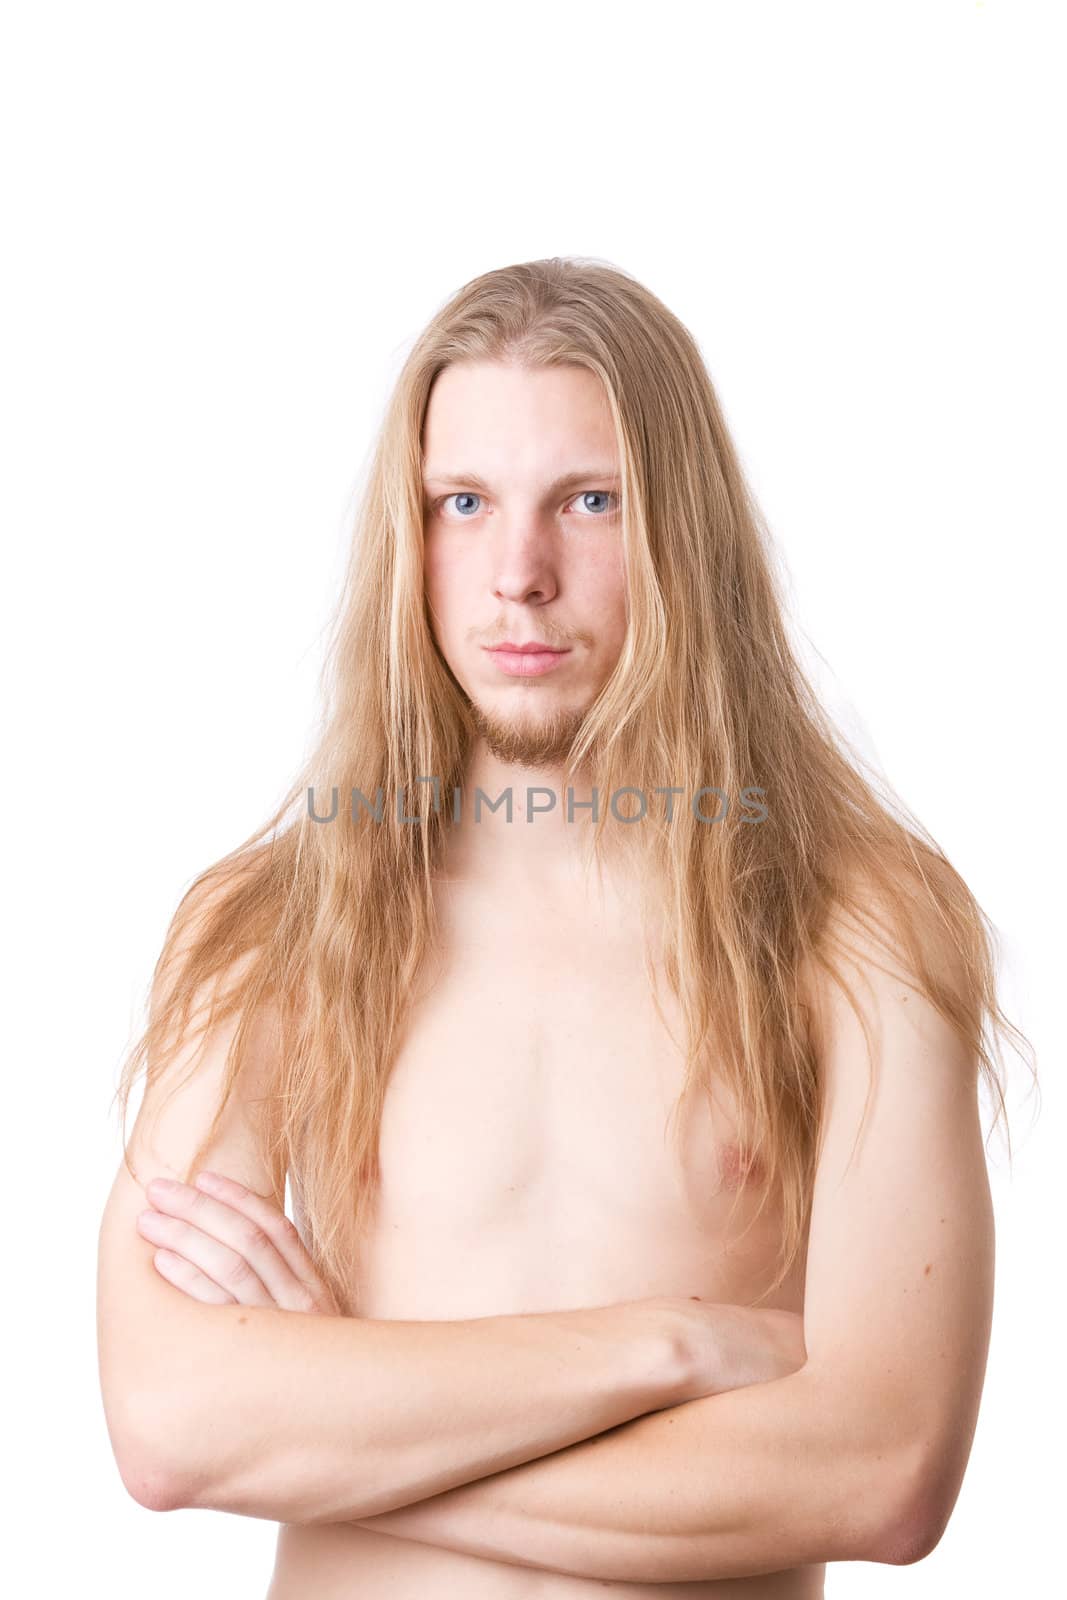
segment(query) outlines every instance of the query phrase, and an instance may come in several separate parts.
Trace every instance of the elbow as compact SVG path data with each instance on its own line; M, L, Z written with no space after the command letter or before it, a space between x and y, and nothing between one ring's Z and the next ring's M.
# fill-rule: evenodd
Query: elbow
M889 1529L884 1529L868 1554L868 1559L878 1563L897 1566L912 1565L924 1559L936 1547L941 1533L934 1533L925 1525L909 1521L895 1522Z
M897 1474L892 1490L883 1503L894 1508L892 1517L883 1521L870 1558L884 1564L899 1566L916 1564L931 1554L943 1536L957 1497L959 1483L948 1485L943 1474L937 1474L925 1458L919 1464L911 1463Z
M120 1421L108 1418L109 1431L117 1467L125 1489L140 1506L153 1511L177 1510L187 1504L184 1475L178 1464L174 1433L162 1424L160 1407L145 1406L137 1409L136 1419L125 1417Z
M186 1502L177 1485L177 1480L168 1469L141 1460L133 1461L128 1458L118 1458L120 1475L127 1491L138 1504L151 1511L168 1511L181 1508Z
M890 1536L883 1536L874 1559L881 1563L897 1566L912 1565L926 1558L939 1543L943 1529L934 1530L924 1524L904 1524L894 1528Z

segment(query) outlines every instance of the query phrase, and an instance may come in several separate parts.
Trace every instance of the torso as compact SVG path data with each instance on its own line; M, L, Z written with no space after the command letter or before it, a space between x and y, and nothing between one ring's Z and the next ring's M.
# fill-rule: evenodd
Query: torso
M728 1094L684 1100L678 1140L666 1120L684 1084L682 1016L664 980L658 985L661 1021L648 982L640 920L621 901L593 897L562 913L541 896L519 904L493 889L453 883L438 890L447 956L420 990L390 1077L382 1123L380 1199L354 1285L357 1314L371 1318L445 1320L601 1305L662 1295L751 1304L772 1280L780 1236L773 1204L738 1243L757 1205L755 1180L738 1152ZM578 1578L467 1555L347 1524L281 1525L270 1600L416 1600L578 1600L610 1586L629 1599L683 1595L692 1600L810 1600L823 1594L823 1565L741 1579L654 1585ZM802 1311L803 1251L790 1276L763 1304ZM728 1233L727 1212L742 1188Z

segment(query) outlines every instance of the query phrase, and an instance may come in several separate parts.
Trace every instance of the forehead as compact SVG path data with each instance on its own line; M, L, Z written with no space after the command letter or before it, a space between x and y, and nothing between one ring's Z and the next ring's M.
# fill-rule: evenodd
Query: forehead
M595 374L575 366L527 368L512 364L463 362L447 367L436 379L429 399L423 432L423 465L426 478L468 471L479 471L485 478L534 479L588 464L616 470L618 456L614 425L602 385Z

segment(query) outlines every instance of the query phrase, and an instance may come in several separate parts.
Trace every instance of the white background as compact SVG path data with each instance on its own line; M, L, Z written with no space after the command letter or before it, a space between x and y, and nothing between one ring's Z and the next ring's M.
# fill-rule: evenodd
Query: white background
M971 885L1005 941L1005 1004L1039 1049L1042 1099L1010 1056L1014 1170L998 1131L989 1148L998 1227L997 1305L985 1396L968 1472L950 1527L933 1555L913 1567L829 1567L827 1594L996 1597L1054 1589L1061 1564L1062 1339L1052 1300L1062 1270L1062 1025L1063 907L1061 591L1064 530L1063 113L1058 7L1002 1L917 4L408 4L396 11L327 4L38 4L6 6L0 43L4 245L2 302L6 912L7 1294L5 1572L25 1558L19 1594L262 1598L271 1572L274 1524L204 1512L150 1513L126 1496L110 1451L97 1385L94 1311L96 1228L120 1152L112 1095L168 918L191 878L265 820L296 770L315 720L323 630L338 588L353 498L391 381L420 326L461 283L494 266L551 254L591 254L626 268L666 301L698 338L743 458L789 568L797 624L820 654L824 689Z

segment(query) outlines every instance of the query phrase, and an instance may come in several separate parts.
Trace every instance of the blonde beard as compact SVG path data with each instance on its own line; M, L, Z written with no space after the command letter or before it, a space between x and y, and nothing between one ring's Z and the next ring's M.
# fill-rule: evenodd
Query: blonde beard
M476 729L492 755L502 762L528 768L557 768L565 763L584 721L585 711L560 709L540 717L517 717L509 720L488 713L472 702L471 709Z

